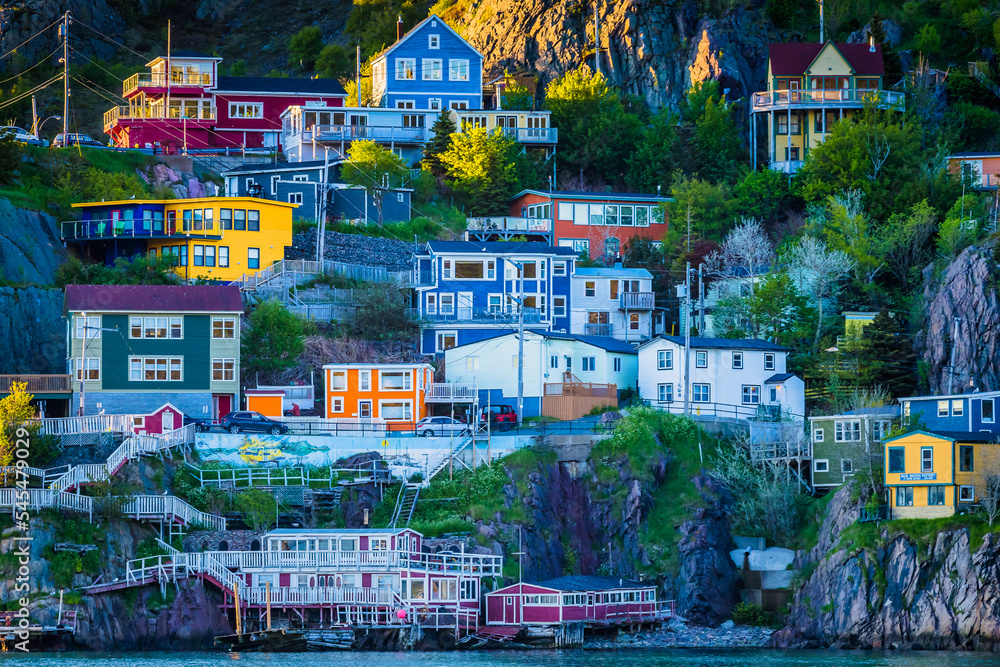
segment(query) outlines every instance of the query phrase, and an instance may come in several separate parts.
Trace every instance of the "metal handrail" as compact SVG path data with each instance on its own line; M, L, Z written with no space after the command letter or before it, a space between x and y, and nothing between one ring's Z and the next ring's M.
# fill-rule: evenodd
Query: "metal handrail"
M792 89L755 92L752 98L753 110L761 110L777 108L791 108L818 105L836 107L847 103L857 105L872 102L881 107L892 106L903 102L905 98L904 92L866 89Z

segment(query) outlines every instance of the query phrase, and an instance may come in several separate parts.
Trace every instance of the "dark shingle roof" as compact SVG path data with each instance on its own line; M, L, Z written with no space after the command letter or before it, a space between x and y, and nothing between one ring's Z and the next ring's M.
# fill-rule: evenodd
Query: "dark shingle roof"
M900 416L901 406L897 405L862 408L843 412L844 415L866 416L875 416L896 417Z
M942 431L937 430L929 432L932 435L936 435L954 440L958 442L981 443L997 443L1000 435L992 433L986 432L948 431Z
M671 197L649 193L632 193L597 191L553 191L530 189L525 189L513 196L510 201L514 201L526 194L534 194L544 196L551 196L554 198L580 198L604 200L607 199L627 199L631 200L640 199L644 200L673 201Z
M482 253L494 255L513 254L547 254L571 256L576 257L579 253L570 248L553 246L540 242L483 242L461 241L430 241L427 245L433 252L458 253Z
M826 44L820 43L773 43L768 46L772 76L802 76ZM870 51L869 44L857 44L835 43L836 47L854 71L855 75L883 76L884 72L883 58L880 45L876 43L874 52Z
M565 576L536 583L537 586L563 591L596 591L629 588L648 588L654 586L652 582L646 583L620 578L594 575L590 576L574 575L576 576Z
M229 285L67 285L65 289L65 312L77 312L89 310L96 312L119 312L123 311L144 312L240 312L244 310L238 286Z
M764 381L765 384L780 383L785 381L792 377L794 377L794 373L776 373Z
M791 351L789 348L768 341L757 339L740 339L708 338L691 336L691 348L734 349L773 350L778 351ZM670 341L683 347L685 343L685 336L662 335L658 337Z
M610 352L614 352L630 354L637 354L637 350L634 343L607 337L589 336L574 334L557 333L540 330L531 329L530 332L549 338L561 340L574 340L588 344Z
M218 76L217 90L225 92L258 92L269 93L347 95L343 87L336 79L316 79L264 77L232 77Z
M228 175L247 174L274 171L312 170L324 167L325 160L316 160L314 161L292 162L264 163L249 163L238 166L223 172L222 175ZM342 160L330 160L330 167L332 168Z

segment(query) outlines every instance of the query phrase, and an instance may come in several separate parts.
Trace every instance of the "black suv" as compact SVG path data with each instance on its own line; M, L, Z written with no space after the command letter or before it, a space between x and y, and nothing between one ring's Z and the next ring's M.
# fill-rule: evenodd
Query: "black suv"
M287 425L271 419L253 411L235 411L227 414L220 420L218 426L234 434L244 431L251 432L263 432L275 435L287 433L288 429Z

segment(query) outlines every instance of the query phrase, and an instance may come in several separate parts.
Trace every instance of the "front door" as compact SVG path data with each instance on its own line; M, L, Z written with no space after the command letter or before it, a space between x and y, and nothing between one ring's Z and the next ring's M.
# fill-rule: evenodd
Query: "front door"
M363 400L359 402L359 418L362 419L370 420L372 415L372 400Z
M217 420L229 413L232 409L232 397L229 395L213 395L213 418Z
M504 623L510 625L514 625L518 623L516 616L516 610L514 600L514 596L505 596L504 601Z
M472 316L473 294L470 292L459 292L457 295L458 320L471 320Z
M166 432L174 430L174 413L169 410L165 410L161 416L161 432L165 433Z

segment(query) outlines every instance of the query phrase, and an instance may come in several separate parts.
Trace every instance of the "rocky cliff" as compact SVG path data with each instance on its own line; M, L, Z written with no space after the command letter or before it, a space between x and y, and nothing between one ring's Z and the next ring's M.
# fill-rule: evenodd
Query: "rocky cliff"
M950 386L954 392L967 391L973 385L984 391L1000 389L1000 302L998 296L1000 269L998 248L993 244L985 246L969 246L939 274L931 266L924 270L923 308L925 315L924 325L916 340L917 351L929 368L928 377L931 393L946 393ZM954 369L949 373L950 358L954 349Z
M57 28L45 29L55 22L59 21L66 10L70 11L72 16L106 35L120 37L125 25L119 13L104 0L14 0L0 4L0 54L16 49L25 63L34 63L44 58L61 43ZM85 27L79 25L74 29L71 24L73 47L81 53L107 59L116 54L116 47ZM0 72L7 71L11 61L0 61ZM42 35L28 42L24 43L43 30ZM80 62L74 58L70 62Z
M951 649L1000 650L1000 616L997 605L1000 593L1000 535L988 534L978 543L971 543L969 529L946 530L919 537L908 536L898 529L855 524L861 505L851 502L851 489L844 487L831 502L820 533L821 542L798 563L809 575L795 594L786 627L772 636L771 643L777 647L797 647Z
M61 290L32 287L22 288L0 287L0 348L5 351L0 366L0 373L66 373L66 334L65 323L62 319L63 295Z

